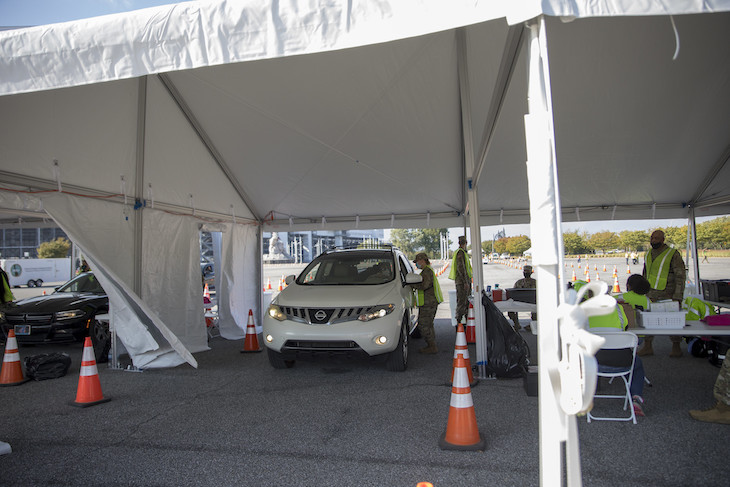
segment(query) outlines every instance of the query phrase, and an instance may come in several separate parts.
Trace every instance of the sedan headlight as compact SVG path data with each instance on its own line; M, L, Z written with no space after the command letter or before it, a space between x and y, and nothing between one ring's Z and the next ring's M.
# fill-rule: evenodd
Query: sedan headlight
M267 312L270 317L275 319L279 321L283 321L286 319L286 315L277 304L271 304L268 309Z
M391 313L395 308L395 304L388 304L376 306L363 313L358 316L358 320L365 322L376 319L381 318Z
M55 315L56 320L64 320L71 319L83 316L85 314L84 311L77 309L71 310L56 312Z

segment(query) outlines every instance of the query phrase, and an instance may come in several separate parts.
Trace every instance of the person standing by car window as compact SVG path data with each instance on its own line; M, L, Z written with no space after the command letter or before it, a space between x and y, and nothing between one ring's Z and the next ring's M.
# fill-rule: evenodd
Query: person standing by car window
M456 322L465 324L468 310L468 296L471 290L472 269L470 260L466 252L467 240L465 236L458 237L459 247L454 254L450 273L448 277L455 281L456 295L457 304L455 314Z
M8 278L6 272L0 267L0 279L2 282L2 294L0 297L2 303L6 303L14 301L15 299L10 287Z
M441 289L426 253L418 253L413 261L421 271L422 282L411 285L417 292L417 296L416 303L419 309L418 322L418 326L427 344L427 346L419 350L420 353L431 354L436 354L438 351L436 343L434 325L434 320L438 305L443 299Z

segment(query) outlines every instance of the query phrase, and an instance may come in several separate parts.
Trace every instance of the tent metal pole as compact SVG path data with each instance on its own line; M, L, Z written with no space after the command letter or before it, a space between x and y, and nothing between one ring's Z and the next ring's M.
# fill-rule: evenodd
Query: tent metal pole
M696 292L700 294L702 293L700 286L699 260L697 246L696 221L695 211L694 206L691 205L689 215L689 226L691 230L692 242L691 250L692 252L692 259L694 263L693 274ZM688 261L690 257L688 254Z
M469 177L465 182L467 190L467 206L470 210L468 216L471 233L474 300L474 315L476 335L476 354L477 364L480 364L478 376L484 377L484 365L487 360L487 349L485 324L483 307L481 305L481 291L483 287L483 271L481 255L481 240L479 216L479 205L477 187ZM467 55L466 48L466 31L463 27L456 31L457 47L457 61L462 123L464 166L466 174L473 174L475 164L474 154L470 92Z
M540 486L563 486L563 462L560 453L565 452L566 479L568 486L582 485L576 417L566 414L560 406L559 401L562 388L559 365L560 358L560 342L558 322L558 304L564 294L561 272L563 253L560 195L558 181L545 18L542 16L529 22L530 34L528 54L528 113L525 117L525 127L531 236L534 250L533 263L537 271L538 357Z
M195 116L189 106L167 74L162 73L157 75L160 80L178 107L186 118L191 127L209 152L213 159L220 168L239 196L248 209L257 221L261 222L262 218L257 212L252 199L246 194L238 180L233 174L229 167L209 136Z

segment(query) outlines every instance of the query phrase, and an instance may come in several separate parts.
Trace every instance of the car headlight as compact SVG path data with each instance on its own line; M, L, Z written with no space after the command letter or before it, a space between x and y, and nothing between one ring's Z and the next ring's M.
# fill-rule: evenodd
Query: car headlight
M281 309L278 305L272 304L268 308L267 312L270 317L275 319L279 321L283 321L286 319L286 315Z
M381 318L391 313L395 308L395 304L388 304L376 306L363 313L358 316L358 320L365 322L375 319Z
M64 320L71 319L83 316L85 314L84 311L76 309L77 310L71 310L56 312L55 315L56 320Z
M0 322L5 322L6 320L5 314L4 312L0 312Z

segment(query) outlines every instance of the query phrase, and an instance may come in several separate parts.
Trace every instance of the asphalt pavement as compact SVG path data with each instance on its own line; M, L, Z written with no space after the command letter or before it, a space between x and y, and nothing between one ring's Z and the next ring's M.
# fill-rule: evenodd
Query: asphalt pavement
M0 456L0 486L190 486L227 485L276 486L413 486L425 480L438 487L474 485L535 486L539 484L538 399L526 394L521 379L482 379L471 391L479 431L486 444L485 451L445 451L437 446L448 422L454 337L447 310L442 304L436 324L438 355L418 355L423 340L412 341L408 370L402 373L387 372L382 358L319 355L301 357L292 369L278 370L270 367L265 353L241 353L244 341L210 340L211 350L195 354L199 368L184 365L170 369L129 372L97 367L104 396L112 401L83 409L68 405L76 398L82 345L21 347L21 357L58 350L71 354L72 369L62 378L0 388L0 440L10 443L13 453ZM644 390L646 416L636 423L578 421L583 478L585 486L727 486L725 440L730 427L693 421L686 411L713 405L712 388L719 369L704 359L685 355L679 359L669 358L670 339L659 337L653 344L657 355L643 359L650 386ZM507 287L520 276L519 270L491 263L485 267L486 280ZM536 336L524 332L520 333L535 355Z

